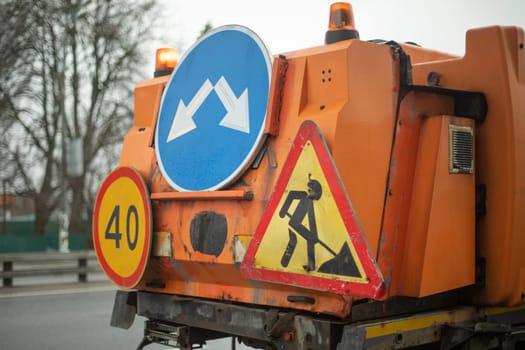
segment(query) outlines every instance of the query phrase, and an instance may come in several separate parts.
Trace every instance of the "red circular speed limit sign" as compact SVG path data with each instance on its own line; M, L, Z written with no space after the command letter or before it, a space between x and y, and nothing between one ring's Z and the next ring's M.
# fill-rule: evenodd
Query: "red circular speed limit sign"
M141 175L134 168L120 167L111 172L104 180L98 192L94 208L93 223L93 240L98 261L106 275L117 285L124 288L135 288L142 279L150 253L152 231L151 218L151 204L147 187Z

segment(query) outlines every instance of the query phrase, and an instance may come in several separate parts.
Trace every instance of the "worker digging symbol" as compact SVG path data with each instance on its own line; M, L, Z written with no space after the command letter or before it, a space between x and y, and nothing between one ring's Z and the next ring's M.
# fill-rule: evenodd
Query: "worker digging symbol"
M301 235L306 241L307 245L307 253L308 263L302 267L308 272L316 270L315 245L319 244L335 257L321 265L318 272L356 277L362 277L351 253L347 242L344 243L339 253L337 253L325 243L319 239L314 209L314 202L319 200L322 195L322 186L317 180L311 179L311 174L309 174L309 180L307 184L308 191L301 191L293 190L289 192L284 203L279 212L281 218L288 216L290 219L288 223L289 227L288 231L289 239L287 246L281 260L281 266L287 267L294 253L297 243L297 234ZM298 201L294 211L290 214L289 210L294 201ZM306 217L308 218L308 226L302 224Z

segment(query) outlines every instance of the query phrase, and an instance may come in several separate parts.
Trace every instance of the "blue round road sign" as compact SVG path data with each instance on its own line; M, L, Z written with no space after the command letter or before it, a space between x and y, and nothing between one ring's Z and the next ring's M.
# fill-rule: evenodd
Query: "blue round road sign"
M155 137L156 153L161 172L171 186L178 191L197 191L221 189L231 184L242 174L253 159L264 141L264 130L271 72L271 64L269 52L259 37L249 29L239 26L224 26L210 32L196 43L184 56L175 70L166 87L161 103Z

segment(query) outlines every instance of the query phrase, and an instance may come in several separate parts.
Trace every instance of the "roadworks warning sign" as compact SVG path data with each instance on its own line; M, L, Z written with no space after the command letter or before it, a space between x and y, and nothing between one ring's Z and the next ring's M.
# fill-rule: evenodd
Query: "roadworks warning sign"
M347 195L341 182L327 146L317 126L312 121L306 121L302 125L297 135L279 178L274 192L253 237L241 266L241 271L247 278L294 285L300 287L332 292L360 297L380 298L384 291L383 279L367 243Z

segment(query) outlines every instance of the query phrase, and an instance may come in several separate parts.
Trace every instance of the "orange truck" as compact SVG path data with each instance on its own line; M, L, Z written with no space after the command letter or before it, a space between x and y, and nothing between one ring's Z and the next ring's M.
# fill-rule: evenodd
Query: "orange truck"
M232 25L214 29L192 46L179 62L167 50L158 50L156 77L135 86L134 125L125 137L119 166L103 181L96 199L93 220L93 241L99 262L107 276L118 286L111 323L114 327L129 328L137 314L146 318L145 335L138 349L155 342L191 350L211 339L232 337L245 344L260 349L385 349L416 348L463 349L525 349L525 99L525 40L522 28L497 26L468 30L464 58L435 51L410 43L359 40L350 3L333 3L325 45L271 56L257 35L245 27Z

